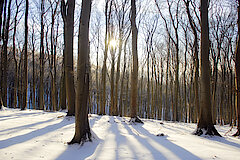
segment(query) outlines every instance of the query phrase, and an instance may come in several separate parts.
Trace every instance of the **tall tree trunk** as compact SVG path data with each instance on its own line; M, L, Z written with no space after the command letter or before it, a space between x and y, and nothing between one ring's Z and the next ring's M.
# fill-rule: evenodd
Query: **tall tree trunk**
M151 111L150 118L154 119L155 106L154 99L154 67L153 62L154 64L153 60L154 61L152 57L152 67L151 65L152 69L151 84Z
M7 44L8 46L9 32L10 21L11 13L11 0L9 0L8 3L8 7L5 5L5 8L9 8L8 9L7 20L4 16L3 28L3 46L2 44L3 50L2 52L3 54L1 58L3 66L2 67L3 70L2 73L3 74L2 83L6 83L4 84L2 84L2 92L3 106L7 107L7 88L8 66L8 49ZM7 1L5 1L5 3L6 5ZM5 11L4 15L7 13Z
M23 79L24 84L23 99L23 105L21 109L21 110L25 110L27 107L27 101L28 97L27 93L28 87L28 50L27 46L28 42L28 12L29 4L28 0L26 0L26 4L25 17L25 36L24 53L24 81Z
M126 81L127 85L126 83L125 93L125 97L124 110L124 116L128 116L129 114L129 110L128 112L129 106L129 96L128 98L129 94L129 73L127 70L126 77Z
M100 105L99 100L100 97L99 96L100 92L99 94L99 72L98 74L99 70L98 72L99 68L99 61L98 63L99 59L98 56L99 58L99 51L100 37L100 32L98 29L97 34L97 50L96 55L97 53L96 60L97 65L96 68L96 77L95 75L96 79L96 93L97 103L96 101L97 105L97 114L99 114Z
M61 11L64 23L64 35L66 39L65 44L65 69L65 74L66 88L66 92L68 107L68 111L67 116L73 116L75 113L75 94L74 79L73 60L73 43L74 23L74 16L75 4L75 0L68 0L66 4L64 0L61 1L61 6L62 10Z
M18 84L18 63L16 55L16 42L15 44L16 36L17 22L17 18L19 10L20 4L17 4L17 0L16 1L16 13L14 19L14 23L13 36L12 40L13 38L13 54L15 65L15 70L14 85L14 108L18 107L17 106L17 100Z
M150 65L149 67L150 63L149 60L150 62L150 54L148 51L147 64L147 107L146 105L147 109L147 118L150 118L150 70L149 72L150 69Z
M37 107L41 110L44 110L44 86L43 82L44 76L44 41L43 43L44 39L44 23L43 21L45 9L44 10L44 5L45 1L43 0L41 2L41 31L40 48L40 78L39 95L39 107Z
M237 132L233 135L236 136L240 136L240 0L238 0L238 18L237 22L238 26L238 37L237 46L235 54L235 71L236 77L235 81L236 85L236 104L237 120Z
M120 29L119 33L120 31L119 36L119 49L118 47L119 52L118 56L117 65L116 75L115 84L115 102L114 100L115 104L114 111L114 115L117 115L119 113L118 110L118 85L120 77L120 64L122 49L122 32Z
M3 0L1 1L0 2L0 42L2 39L2 32L1 34L2 28L2 20L3 16L2 18L4 6L4 0ZM6 0L5 1L6 3Z
M56 4L55 8L54 9L51 3L52 14L51 17L52 18L51 25L51 56L49 56L49 58L51 57L50 63L50 67L51 83L51 102L52 110L55 111L57 110L57 105L56 88L56 57L56 40L54 36L55 31L54 28L55 22L55 18L57 11L58 5L60 1L59 0Z
M33 27L32 42L33 47L32 50L32 71L33 69L32 74L33 75L32 79L33 83L32 81L32 105L33 109L36 109L36 106L35 101L36 103L35 96L35 91L36 87L35 78L35 49L34 34L34 27Z
M90 20L91 4L91 0L83 0L82 3L82 7L80 19L79 34L78 50L78 54L77 79L78 79L77 84L76 105L75 126L75 134L73 138L69 144L77 143L81 143L83 144L87 139L88 138L91 142L91 135L89 123L88 118L88 106L87 101L88 103L89 89L89 73L90 69L89 58L89 24Z
M131 77L131 119L134 122L144 123L137 117L137 110L138 102L137 104L138 90L138 61L137 44L137 35L136 18L136 4L135 0L131 0L131 22L132 40L132 49L133 61Z
M221 136L217 131L214 126L212 122L211 102L210 93L210 72L209 67L210 69L209 58L209 37L208 16L208 9L209 1L207 0L201 0L200 14L201 20L201 95L200 108L201 106L200 114L200 118L198 123L196 132L193 134L200 135L204 134L209 135L214 135ZM206 132L202 131L205 130Z
M65 72L65 61L66 49L64 46L63 53L62 68L61 82L60 85L61 85L60 88L60 108L64 110L66 109L66 82L65 77L66 79ZM66 44L66 37L67 36L63 35L64 39L64 44ZM64 24L63 29L65 32L65 26Z
M122 109L123 111L123 97L124 83L126 68L126 56L127 52L126 50L127 42L129 35L125 41L124 48L124 60L123 65L124 63L123 68L121 82L121 89L120 93L119 108L119 114L120 116L124 115Z
M111 98L110 103L111 103L110 106L110 110L109 114L112 115L116 115L115 108L114 93L114 88L115 90L114 85L114 79L115 63L115 50L111 47L110 51L112 59L111 57L111 67L110 82L111 91L110 94L110 100Z
M169 65L170 48L170 36L168 39L168 45L167 58L167 62L166 73L166 77L165 81L166 79L165 83L166 81L165 92L166 97L165 100L166 98L165 107L165 121L170 120L169 118L169 114L170 108L168 105L168 79Z
M163 61L161 57L161 63L160 61L161 65L161 74L159 75L160 77L160 82L158 82L160 86L159 92L161 93L159 95L160 101L159 100L160 105L159 103L158 115L158 119L162 119L163 121L162 114L162 106L163 102L162 104L163 98L163 90L162 92L163 88Z
M110 40L109 36L108 31L110 20L112 4L112 0L110 3L110 7L109 12L108 14L108 5L110 0L106 0L105 9L105 21L106 25L105 32L105 41L104 58L102 70L102 75L101 86L102 84L101 92L101 96L100 111L100 115L105 114L106 98L106 81L107 67L106 65L107 57L108 50L109 38Z
M194 22L192 15L191 17L189 6L190 0L188 0L185 2L186 8L186 10L189 22L194 35L194 45L193 43L194 51L194 74L195 72L194 79L194 85L195 97L194 99L195 107L197 114L196 118L198 119L199 115L199 98L198 91L199 93L198 88L199 88L198 86L199 72L199 68L198 51L198 38L196 26L195 21Z

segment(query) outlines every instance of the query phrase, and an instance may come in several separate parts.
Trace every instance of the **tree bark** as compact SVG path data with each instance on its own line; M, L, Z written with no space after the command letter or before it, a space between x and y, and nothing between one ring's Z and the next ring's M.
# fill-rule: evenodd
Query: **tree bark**
M78 41L79 39L78 46L78 56L77 77L77 84L76 105L75 126L75 134L73 138L69 144L77 143L81 143L83 144L87 139L88 138L91 142L91 133L88 118L88 106L87 101L88 103L89 89L89 73L90 69L89 58L89 26L91 7L91 0L83 0L82 3L82 7L80 19L79 34Z
M108 14L108 5L110 0L106 0L105 9L105 21L106 25L105 32L105 41L104 58L102 70L101 91L101 96L100 111L100 115L101 115L105 114L106 98L106 81L107 67L106 65L107 57L108 50L109 38L110 40L109 36L108 31L110 20L112 4L112 0L110 3L110 7L109 12Z
M238 37L237 46L235 54L235 71L236 76L235 80L236 86L236 109L237 115L236 113L237 117L237 132L232 136L240 136L240 0L238 0L238 18L237 22L238 26Z
M211 102L210 91L210 72L209 67L210 69L209 58L209 37L208 16L208 9L209 1L207 0L201 0L200 14L201 20L201 95L200 108L201 106L200 114L200 118L197 127L197 129L194 134L197 135L201 135L203 134L208 135L212 135L221 136L217 131L214 126L212 122Z
M193 43L194 51L194 85L195 97L194 99L195 107L197 114L196 118L198 119L199 115L199 98L198 91L199 93L198 88L199 88L198 86L199 72L199 68L198 51L198 37L197 32L196 25L194 21L192 15L191 17L189 6L190 0L186 0L188 1L185 1L186 9L187 14L190 25L194 35L194 45Z
M61 11L64 23L64 35L66 39L65 44L65 56L64 61L65 59L65 64L64 69L65 67L66 94L68 107L68 111L67 116L73 116L75 113L75 94L74 79L73 60L73 43L74 23L74 16L75 4L75 0L68 0L66 5L64 1L65 0L62 0L61 3Z
M21 109L21 110L25 110L27 107L27 102L28 96L27 92L28 88L28 50L27 46L28 42L28 12L29 4L28 0L26 0L26 4L24 5L26 5L25 16L25 35L24 52L24 76L23 80L24 84L23 99L23 105Z
M3 53L1 58L3 66L2 67L3 71L2 72L3 77L2 80L2 92L3 106L7 107L7 88L8 66L8 49L7 44L8 46L9 32L10 23L11 11L11 1L13 0L9 0L8 3L8 8L6 4L7 2L6 0L5 3L5 11L7 7L8 9L7 20L5 16L4 18L3 27L3 46L2 44L3 49L2 53ZM6 84L3 84L4 83Z
M46 1L42 0L41 3L41 31L40 48L40 78L39 95L39 108L40 110L44 110L44 86L43 82L44 76L44 42L43 44L44 38L44 23L43 21L45 9L44 8L44 2Z
M135 0L131 0L131 21L132 39L132 49L133 61L131 79L131 121L136 122L143 123L137 116L137 110L138 102L137 104L138 90L138 61L137 44L137 35L136 18L136 2Z

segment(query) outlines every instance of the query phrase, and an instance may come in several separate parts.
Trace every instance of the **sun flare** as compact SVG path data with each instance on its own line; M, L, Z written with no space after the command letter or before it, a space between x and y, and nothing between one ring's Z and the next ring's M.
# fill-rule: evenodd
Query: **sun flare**
M116 48L117 44L117 40L116 39L112 39L112 41L111 39L109 43L112 48Z

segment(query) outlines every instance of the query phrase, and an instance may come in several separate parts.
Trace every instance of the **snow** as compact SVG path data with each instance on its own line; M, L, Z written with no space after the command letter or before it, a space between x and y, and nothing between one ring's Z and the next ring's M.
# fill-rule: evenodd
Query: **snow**
M74 135L74 117L65 117L66 112L48 112L32 110L21 111L17 109L13 109L3 108L0 112L0 160L7 160L15 159L20 160L51 160L55 159L62 160L80 160L84 159L91 160L99 159L101 160L124 159L136 159L147 160L156 159L160 160L165 159L175 160L220 159L228 160L239 159L240 155L240 138L230 136L237 131L234 129L228 133L230 126L215 126L223 137L201 137L190 134L196 129L196 124L165 122L154 120L149 120L143 119L144 124L129 124L129 118L125 117L98 116L93 114L89 115L90 124L94 137L93 142L87 142L82 145L75 144L73 145L67 145ZM163 132L164 136L155 136Z

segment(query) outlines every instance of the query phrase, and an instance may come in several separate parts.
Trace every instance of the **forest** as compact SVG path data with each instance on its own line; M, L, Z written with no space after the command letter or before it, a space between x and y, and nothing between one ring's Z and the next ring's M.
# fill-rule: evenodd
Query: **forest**
M148 120L152 121L157 120L168 123L196 124L193 135L225 136L215 128L228 126L228 131L239 138L240 132L240 41L240 0L81 0L1 0L0 7L0 53L0 102L1 112L8 109L33 110L38 110L53 113L59 113L66 112L66 117L75 118L75 135L67 144L81 143L94 140L94 135L91 129L91 116L127 117L130 124L143 124ZM240 143L236 146L240 148Z

